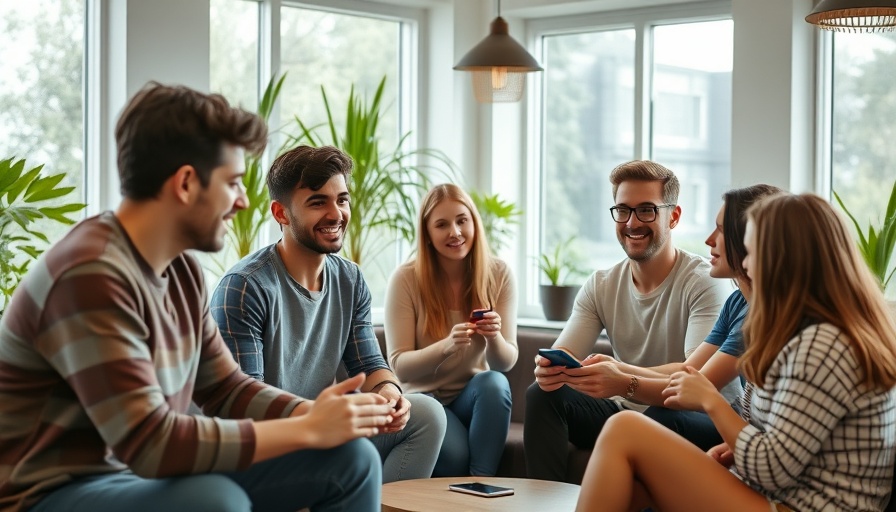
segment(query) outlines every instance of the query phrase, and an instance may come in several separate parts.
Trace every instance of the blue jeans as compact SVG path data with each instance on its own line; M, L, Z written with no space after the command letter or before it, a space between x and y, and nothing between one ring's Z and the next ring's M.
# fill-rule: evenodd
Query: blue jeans
M658 406L648 407L644 414L654 420L670 429L705 451L724 442L709 416L704 412L684 410L674 410Z
M130 473L117 473L82 477L55 490L41 499L29 512L69 511L74 512L109 512L116 511L139 512L222 512L275 511L292 512L308 507L315 511L379 511L381 498L381 461L372 444L365 439L358 439L329 450L302 450L255 464L243 471L227 473L214 473L155 479L146 479Z
M496 473L504 448L509 428L512 401L509 383L503 374L495 371L485 371L474 376L454 401L444 406L448 424L445 436L433 474L434 477L471 475L492 476Z
M404 395L411 404L409 420L404 429L398 432L383 434L370 438L383 460L383 482L387 483L399 480L430 478L446 433L446 415L440 403L433 398L422 394L408 394Z

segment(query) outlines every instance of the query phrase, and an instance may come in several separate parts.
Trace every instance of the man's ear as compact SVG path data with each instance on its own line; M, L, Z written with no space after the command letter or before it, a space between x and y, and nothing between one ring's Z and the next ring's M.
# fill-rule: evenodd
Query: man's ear
M286 208L283 204L276 200L272 200L270 208L273 216L276 222L282 226L289 225L289 218L286 213Z
M680 221L682 211L680 206L676 205L672 210L670 217L670 229L675 228Z
M170 177L166 186L170 187L176 200L183 204L189 204L202 186L194 166L188 165L183 165Z

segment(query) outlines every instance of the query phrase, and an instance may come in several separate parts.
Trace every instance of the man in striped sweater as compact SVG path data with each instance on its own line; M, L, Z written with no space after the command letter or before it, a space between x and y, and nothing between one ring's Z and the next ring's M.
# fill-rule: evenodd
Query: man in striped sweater
M274 510L379 510L381 468L377 451L361 438L375 435L390 418L390 405L379 394L349 394L363 384L363 374L326 389L312 402L261 383L242 373L225 346L210 313L200 265L185 250L217 251L222 248L226 221L248 204L242 185L242 150L261 151L268 133L260 117L229 106L224 97L150 83L128 103L117 124L118 165L124 199L118 209L82 221L48 251L21 283L0 321L0 510L147 511L209 510L222 511ZM207 417L186 414L191 400L201 406Z

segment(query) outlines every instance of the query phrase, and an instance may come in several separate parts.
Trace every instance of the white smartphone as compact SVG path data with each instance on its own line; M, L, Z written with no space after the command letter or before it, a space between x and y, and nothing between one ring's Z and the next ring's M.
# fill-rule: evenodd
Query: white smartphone
M465 483L451 484L447 487L452 491L470 494L483 497L494 497L512 495L514 494L514 490L510 488L491 485L475 482Z

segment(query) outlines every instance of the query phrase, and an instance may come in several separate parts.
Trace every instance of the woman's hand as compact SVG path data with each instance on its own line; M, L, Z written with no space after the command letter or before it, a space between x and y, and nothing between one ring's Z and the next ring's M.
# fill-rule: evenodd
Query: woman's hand
M729 469L734 463L734 455L728 444L723 443L709 449L706 453L721 465Z
M450 355L463 348L470 346L471 342L471 337L476 331L475 329L476 325L468 322L454 325L446 338L442 340L443 350L444 355Z
M697 370L689 366L683 371L674 373L670 376L669 383L663 391L664 405L668 407L675 407L683 409L703 411L708 401L720 394L713 383Z
M481 335L487 340L492 340L500 333L501 327L501 317L496 311L489 311L484 313L482 318L473 323L475 330L475 332Z

